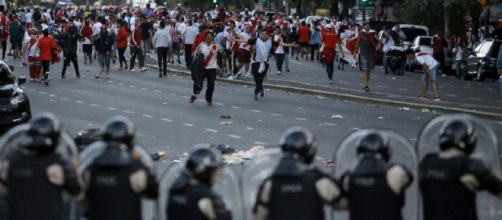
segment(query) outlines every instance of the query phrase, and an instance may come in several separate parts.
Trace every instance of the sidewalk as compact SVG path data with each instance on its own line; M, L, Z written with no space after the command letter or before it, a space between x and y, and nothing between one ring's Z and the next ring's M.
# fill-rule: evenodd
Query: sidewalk
M384 75L381 66L377 66L371 73L370 92L363 92L362 75L358 70L346 65L344 71L335 70L334 83L328 83L327 75L319 63L314 61L290 59L289 64L290 72L284 72L278 76L275 66L275 61L271 61L271 70L267 80L264 85L267 88L314 95L320 98L328 97L358 102L397 107L404 110L413 109L421 111L435 111L449 113L470 113L487 119L502 120L502 99L499 93L499 85L494 81L488 78L485 82L467 81L460 80L449 76L445 78L438 76L437 81L442 101L436 102L432 101L430 91L428 100L421 100L417 98L421 89L420 73L405 72L404 76ZM242 76L236 80L229 80L222 77L217 80L233 83L254 85L253 79ZM176 63L168 65L168 70L175 73L190 74L184 64L180 65ZM151 67L157 68L156 58L151 53L147 60ZM242 68L241 73L245 72Z

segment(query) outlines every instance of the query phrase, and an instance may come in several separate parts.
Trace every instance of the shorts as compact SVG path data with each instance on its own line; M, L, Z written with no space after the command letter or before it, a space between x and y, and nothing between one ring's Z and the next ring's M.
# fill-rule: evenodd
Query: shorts
M84 54L91 54L92 52L92 45L90 44L86 44L82 45L82 50Z
M429 80L431 83L435 83L436 81L436 74L438 67L437 65L436 67L429 69L429 74L430 78L428 80L427 78L425 74L425 72L422 76L422 81L423 83L427 83Z
M372 56L370 55L360 55L359 58L359 64L360 70L365 71L370 71L372 66Z
M13 50L17 50L22 48L22 42L20 41L10 41L11 45Z
M238 62L240 63L249 64L251 60L251 52L247 50L243 49L240 49L240 51L238 55Z
M299 44L301 48L309 48L310 46L311 45L307 42L303 43L300 42Z
M178 42L173 42L172 47L173 50L180 50L180 45L182 45Z

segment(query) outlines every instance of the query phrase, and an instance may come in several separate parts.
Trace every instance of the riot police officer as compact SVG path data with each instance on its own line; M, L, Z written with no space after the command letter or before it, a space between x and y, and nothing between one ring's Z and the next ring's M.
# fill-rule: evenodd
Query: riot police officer
M83 155L90 151L101 148L102 152L92 159L88 167L83 168L84 181L86 185L86 204L88 208L87 213L90 220L101 219L107 219L136 220L142 218L142 210L141 197L156 198L158 187L156 179L150 167L143 162L145 155L140 154L136 151L135 136L135 125L127 118L120 116L116 116L109 119L102 128L102 141L90 146L81 153ZM81 164L86 164L83 158Z
M422 160L419 167L420 179L420 188L423 200L424 220L460 219L465 220L477 220L476 201L476 191L486 190L495 195L502 197L502 181L493 174L485 165L481 160L476 159L469 157L476 148L478 137L473 120L459 118L447 121L441 128L439 135L439 152L427 154Z
M186 163L186 167L174 183L169 192L169 200L166 210L168 218L173 220L180 219L202 220L204 219L227 220L232 219L230 211L226 209L221 197L212 191L212 186L215 182L219 171L223 164L220 155L210 148L208 144L199 144L194 146L190 154Z
M391 155L389 147L390 140L385 133L374 130L361 137L356 149L359 160L356 166L342 177L342 181L346 192L349 205L349 209L350 219L355 220L383 219L390 220L400 220L404 218L401 212L404 205L404 193L408 186L412 183L413 177L411 173L403 165L389 163Z
M317 147L314 136L309 130L301 127L292 127L285 132L280 141L283 156L272 175L263 182L260 187L253 212L256 219L324 219L323 205L326 204L332 206L342 202L342 192L341 188L337 182L312 164L315 156Z
M62 143L69 140L62 138L62 131L61 124L57 117L50 113L40 113L34 117L27 129L19 131L24 135L14 134L20 139L17 146L7 146L11 143L15 143L17 141L8 142L4 142L2 149L2 153L9 152L5 160L1 162L0 172L1 184L1 193L6 195L8 205L8 219L28 220L41 219L66 219L69 217L64 215L68 200L63 199L63 192L66 192L75 199L81 198L81 187L78 180L76 172L77 164L75 157L66 157L56 150L62 150L57 148L61 146L68 147L71 143Z

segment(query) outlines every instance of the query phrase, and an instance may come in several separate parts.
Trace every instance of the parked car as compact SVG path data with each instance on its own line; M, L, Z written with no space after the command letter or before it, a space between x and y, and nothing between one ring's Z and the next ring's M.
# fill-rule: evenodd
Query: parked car
M4 61L0 61L0 126L1 130L5 129L6 130L16 125L24 123L31 119L31 115L30 102L28 97L20 87L19 85L23 84L27 81L25 77L19 77L17 80L14 74L12 66L8 66Z
M411 42L418 36L430 36L428 27L420 25L408 24L400 24L399 27L401 31L405 34L406 38L403 42L403 44L405 47L410 45Z
M473 78L479 81L483 81L487 78L497 78L498 74L496 69L496 65L497 57L502 40L490 39L485 39L479 46L475 48L474 52L469 56L467 60L468 70L463 77L464 79L469 80Z
M433 51L432 44L432 37L430 36L418 36L410 43L409 48L415 51L418 49L422 52L426 53L432 56ZM421 69L421 68L418 63L414 60L408 60L407 63L407 69L412 72L417 69Z

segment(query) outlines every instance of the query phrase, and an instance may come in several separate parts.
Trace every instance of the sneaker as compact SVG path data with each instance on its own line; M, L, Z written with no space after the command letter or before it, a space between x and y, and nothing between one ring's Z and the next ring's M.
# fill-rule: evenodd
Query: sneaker
M245 76L245 78L251 78L252 77L251 73L248 72Z
M281 75L283 73L281 71L277 71L277 75Z
M176 61L180 64L181 64L181 61L179 60Z
M369 92L370 90L368 86L367 86L362 89L366 92Z
M213 105L212 101L207 101L207 105L209 106L213 106Z
M194 103L195 99L196 101L196 96L192 95L190 98L189 103Z
M234 78L237 79L241 76L241 73L236 73L238 74L235 74Z
M428 98L425 96L421 95L416 98L418 98L422 100L426 100Z
M231 80L235 79L235 76L234 75L230 75L227 79Z
M440 101L440 97L439 96L437 97L433 97L433 101L438 102Z
M159 78L162 78L162 74L159 74Z
M333 83L334 82L331 78L330 80L329 78L328 83Z
M101 77L99 75L95 75L95 78L98 79Z
M141 69L140 67L140 72L144 72L148 70L144 67L142 67Z
M137 72L137 70L135 69L129 69L130 72Z
M443 73L441 76L443 78L447 77L447 75Z

